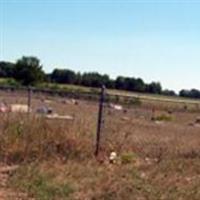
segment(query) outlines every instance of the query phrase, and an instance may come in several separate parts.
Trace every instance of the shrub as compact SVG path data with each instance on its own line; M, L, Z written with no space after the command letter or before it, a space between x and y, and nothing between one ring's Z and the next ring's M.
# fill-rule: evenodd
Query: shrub
M172 121L173 119L173 117L169 115L163 114L152 118L152 120L157 121Z
M123 153L121 156L121 163L124 164L128 164L134 162L136 158L136 155L133 153L131 152L127 152L129 153Z

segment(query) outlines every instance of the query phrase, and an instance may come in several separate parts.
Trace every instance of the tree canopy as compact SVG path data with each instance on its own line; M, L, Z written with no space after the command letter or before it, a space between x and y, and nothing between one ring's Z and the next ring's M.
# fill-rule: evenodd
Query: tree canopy
M14 64L10 62L7 62L3 61L1 62L0 63L0 77L7 78L13 77L14 73L14 70L15 64Z
M21 59L17 60L16 65L15 63L13 77L14 78L22 84L25 85L34 85L44 80L45 75L42 69L42 67L38 58L34 57L22 57Z
M180 91L179 94L181 97L185 97L196 98L200 98L200 91L196 89L186 90L184 89Z
M3 61L0 62L0 77L5 78L14 78L19 83L23 85L35 85L42 82L42 81L46 81L54 83L71 84L86 86L91 87L99 87L104 84L107 88L124 90L145 93L160 94L172 96L178 95L172 90L166 90L168 89L163 90L161 84L158 82L145 83L141 78L129 77L119 76L115 79L110 78L107 74L101 74L97 72L83 72L85 73L76 72L70 69L63 69L55 68L51 73L45 74L40 63L40 60L36 57L26 57L24 56L18 60L14 63ZM179 92L179 96L184 97L196 98L200 98L200 91L196 89L192 89L190 90L182 90Z

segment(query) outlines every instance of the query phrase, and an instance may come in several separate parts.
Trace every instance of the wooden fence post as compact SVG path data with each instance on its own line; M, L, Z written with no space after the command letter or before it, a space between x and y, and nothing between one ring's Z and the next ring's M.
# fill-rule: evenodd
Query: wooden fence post
M32 94L32 90L30 86L28 86L28 99L27 103L28 109L28 113L32 112L31 111L31 102Z
M96 141L95 156L97 157L99 153L100 146L101 132L102 125L103 119L102 121L103 115L103 108L105 97L105 89L106 89L104 85L103 85L101 89L101 92L99 102L99 110L98 115L97 128L96 137Z

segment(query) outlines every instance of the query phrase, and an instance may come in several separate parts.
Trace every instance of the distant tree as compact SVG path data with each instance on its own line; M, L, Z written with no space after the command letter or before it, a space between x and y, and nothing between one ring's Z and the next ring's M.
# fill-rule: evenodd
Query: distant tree
M141 78L137 78L136 80L135 91L140 92L144 92L146 88L146 86L144 82Z
M179 96L183 97L196 98L200 98L200 90L195 89L187 90L184 89L179 92Z
M51 76L51 80L54 82L59 83L74 84L76 81L76 73L74 71L67 69L56 69L52 72Z
M107 74L103 74L102 76L101 74L101 84L106 85L104 86L109 87L110 82L111 84L110 78Z
M162 90L161 84L158 82L153 82L151 83L146 85L146 92L156 94L161 94Z
M175 91L166 89L162 91L162 94L168 96L176 96L176 95Z
M124 90L128 87L126 87L126 82L127 82L126 78L122 76L118 76L115 81L115 85L116 89L123 89L121 90L125 89Z
M128 81L126 85L127 85L127 90L131 91L140 92L144 92L145 90L145 85L142 79L138 78L137 79L133 78L126 78L127 82Z
M109 76L107 75L102 75L96 72L92 72L88 73L83 73L82 78L82 82L81 80L82 85L86 86L95 87L101 87L102 84L107 85L109 81Z
M126 77L124 80L124 85L123 89L130 91L135 91L136 81L136 80L137 79L133 78Z
M39 59L35 57L26 57L24 56L15 63L8 62L4 61L0 61L0 77L5 78L13 78L16 80L10 79L7 80L6 84L11 85L17 85L20 83L24 85L34 85L42 81L58 83L74 84L92 87L99 87L103 84L108 88L139 92L144 92L156 94L162 94L172 96L178 95L182 97L199 98L200 100L200 90L195 89L187 90L183 89L177 94L172 90L162 90L162 85L158 82L154 82L147 84L140 78L129 77L119 76L115 79L111 79L107 74L101 74L97 72L77 73L72 70L68 69L54 69L52 73L45 74L40 63Z
M119 78L118 76L115 82L116 89L120 89L125 90L139 92L144 92L145 90L145 86L146 88L144 81L142 79L138 78L137 79L133 77L132 78L119 76Z
M184 97L189 97L190 95L190 91L188 90L183 89L179 92L179 96Z
M106 87L111 89L115 89L116 85L115 87L115 80L111 79L110 78L106 84Z
M190 96L193 98L200 98L200 91L196 89L192 89L190 92Z
M22 84L25 85L34 85L44 80L45 76L41 66L40 61L38 58L34 57L25 57L25 56L18 60L17 60L16 64L15 64L13 77Z
M0 77L9 78L9 77L13 77L14 73L14 70L15 64L10 62L1 61L0 64Z
M77 73L76 74L76 79L75 84L77 85L81 85L82 81L82 76L80 72L79 72Z

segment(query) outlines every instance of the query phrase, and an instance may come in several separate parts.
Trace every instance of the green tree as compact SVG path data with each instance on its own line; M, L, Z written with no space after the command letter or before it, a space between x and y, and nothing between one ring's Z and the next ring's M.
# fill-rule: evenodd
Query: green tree
M159 82L153 82L149 84L147 84L146 88L146 92L156 94L161 94L162 90L162 86L161 85Z
M179 92L179 96L183 97L196 98L200 98L200 90L195 89L187 90L184 89Z
M116 89L126 89L126 82L127 82L125 78L126 77L120 76L118 76L115 81L115 85Z
M25 85L34 85L40 82L41 82L45 79L45 75L42 69L42 67L38 58L34 57L26 57L24 56L16 62L16 64L14 68L14 73L13 77L22 84Z
M13 77L14 72L13 74L13 72L15 64L14 64L10 62L1 61L0 64L0 77L6 77L4 78Z
M105 84L106 85L109 79L109 76L107 75L102 75L96 72L92 72L88 73L84 73L82 76L82 85L92 87L101 87L102 84Z
M51 76L51 80L54 82L59 83L74 84L76 81L76 73L74 71L66 69L56 69L52 72Z

